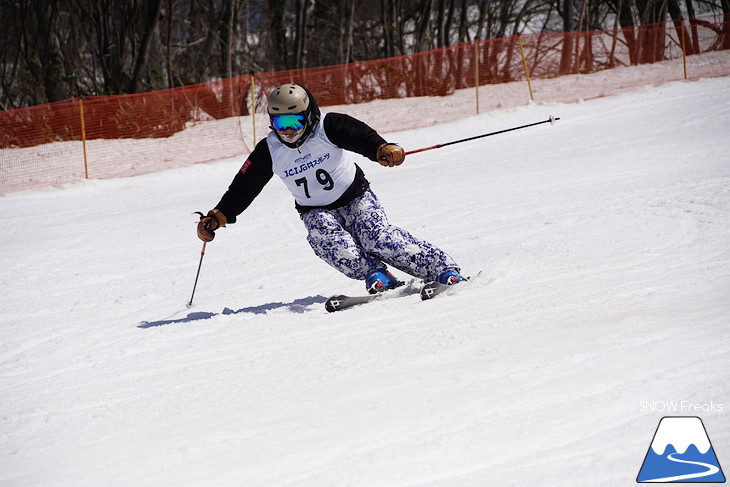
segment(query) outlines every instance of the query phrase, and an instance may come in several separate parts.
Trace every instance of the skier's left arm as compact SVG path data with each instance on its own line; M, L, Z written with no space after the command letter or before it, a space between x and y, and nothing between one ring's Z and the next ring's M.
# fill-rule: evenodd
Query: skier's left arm
M399 145L393 143L389 143L372 128L363 122L348 115L337 113L328 113L324 119L324 129L330 141L339 147L362 155L385 166L393 167L399 165L404 161L405 153Z

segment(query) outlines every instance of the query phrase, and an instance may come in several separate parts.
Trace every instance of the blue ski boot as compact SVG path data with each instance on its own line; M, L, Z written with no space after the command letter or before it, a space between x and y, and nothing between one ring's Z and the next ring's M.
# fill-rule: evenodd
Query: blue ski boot
M458 268L452 267L448 267L441 272L438 276L436 280L438 282L445 285L452 285L466 280L468 279L460 275Z
M384 268L376 270L369 275L366 280L366 288L369 294L374 294L388 290L397 287L402 284L389 272Z

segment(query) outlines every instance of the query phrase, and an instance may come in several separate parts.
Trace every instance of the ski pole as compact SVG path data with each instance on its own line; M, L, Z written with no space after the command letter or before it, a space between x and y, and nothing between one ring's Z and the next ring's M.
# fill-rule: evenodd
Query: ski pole
M202 263L205 252L207 242L204 242L202 247L200 259L199 264L197 271L194 285L190 301L187 305L188 308L191 308L193 304L193 299L197 285L200 272L202 265Z
M205 252L207 242L204 242L202 247L200 260L196 275L192 293L191 298L188 304L187 303L187 308L191 308L193 304L193 300L198 281L202 264L203 259ZM193 213L199 215L201 220L206 216L202 212L198 211Z
M500 134L541 124L548 123L554 125L556 121L561 119L550 115L549 119L542 121L516 127L506 129L489 133L444 143L438 144L431 146L413 150L405 152L405 155L407 155L443 147L459 143L473 140L481 138Z

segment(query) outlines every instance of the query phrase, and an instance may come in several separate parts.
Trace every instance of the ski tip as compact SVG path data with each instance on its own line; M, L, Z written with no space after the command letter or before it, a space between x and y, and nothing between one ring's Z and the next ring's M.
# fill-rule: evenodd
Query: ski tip
M422 300L428 300L433 298L452 289L457 286L461 287L481 275L482 271L481 270L473 276L465 277L464 280L451 284L442 284L437 281L433 281L427 282L422 286L420 294Z
M340 305L341 307L342 302L346 296L342 295L333 295L327 299L325 303L325 307L326 311L331 313L340 310Z
M439 291L438 287L443 286L437 282L433 281L424 284L420 292L421 300L427 300L433 298Z

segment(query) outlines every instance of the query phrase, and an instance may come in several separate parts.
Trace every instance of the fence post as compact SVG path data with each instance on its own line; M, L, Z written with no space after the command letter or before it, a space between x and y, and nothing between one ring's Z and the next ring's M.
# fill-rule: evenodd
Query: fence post
M480 84L479 73L479 39L477 36L474 41L474 51L475 89L476 110L476 114L479 114L479 88Z
M88 162L86 141L85 124L84 105L84 101L82 96L79 100L80 112L80 119L82 142L83 152L85 172L85 179L89 180L89 175Z
M248 74L250 75L251 97L251 110L253 129L253 142L254 148L257 143L256 122L256 110L255 87L255 79L254 72L252 71Z
M532 89L531 84L530 75L528 67L525 56L524 51L521 35L518 35L518 41L521 55L523 63L523 67L526 75L528 87L530 95L530 99L534 102L534 98Z

